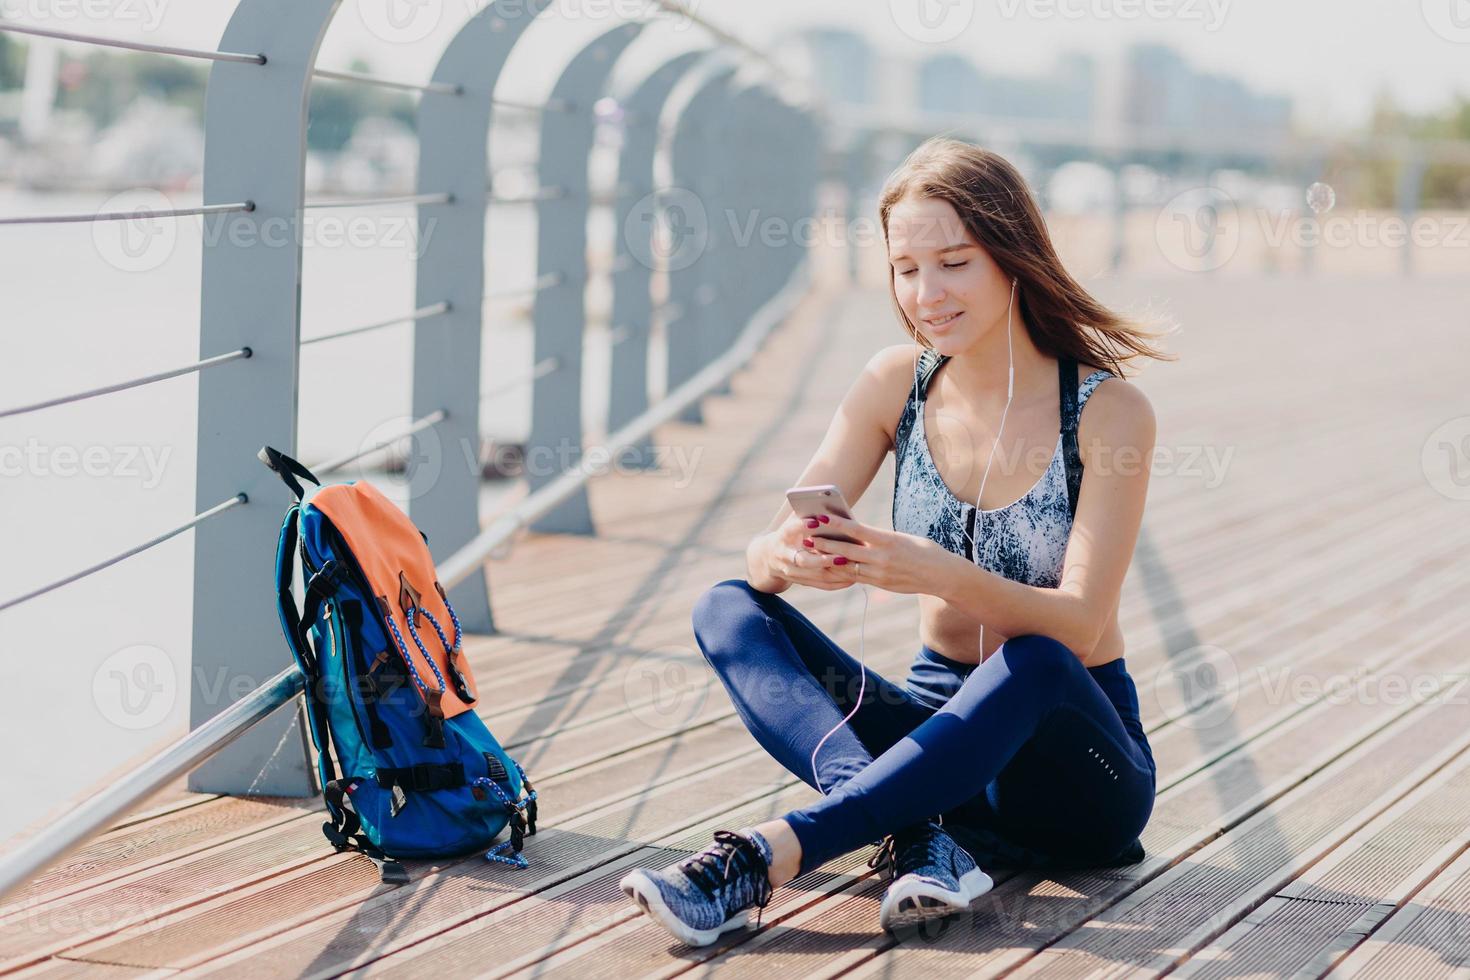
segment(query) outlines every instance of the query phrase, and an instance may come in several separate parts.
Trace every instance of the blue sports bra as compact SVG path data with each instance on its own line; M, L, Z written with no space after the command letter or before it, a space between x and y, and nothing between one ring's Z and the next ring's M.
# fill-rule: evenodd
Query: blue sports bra
M918 376L896 430L893 528L898 531L931 538L950 551L966 556L982 567L1022 584L1055 588L1059 583L1081 482L1082 466L1076 432L1081 410L1097 385L1114 374L1101 368L1076 384L1077 361L1058 358L1061 399L1061 434L1047 470L1021 498L1003 507L983 511L955 497L941 478L928 447L924 423L924 399L935 372L949 359L927 348L920 357Z

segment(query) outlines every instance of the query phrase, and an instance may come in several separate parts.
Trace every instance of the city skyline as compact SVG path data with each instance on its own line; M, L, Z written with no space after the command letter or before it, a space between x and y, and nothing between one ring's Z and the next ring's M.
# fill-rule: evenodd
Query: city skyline
M1455 0L1405 0L1396 4L1304 0L1291 4L1213 0L892 0L858 4L836 0L809 0L799 7L773 0L693 3L697 13L766 49L807 27L836 26L860 32L880 51L920 60L936 54L959 53L998 73L1023 77L1045 71L1063 50L1105 59L1135 43L1166 44L1199 72L1241 78L1254 90L1289 95L1299 124L1324 133L1361 128L1382 93L1413 113L1443 109L1456 93L1470 95L1470 29L1453 16ZM323 39L321 65L345 68L355 57L394 77L427 78L446 42L487 0L348 0ZM163 0L102 0L92 5L57 5L55 10L116 9L116 17L57 16L47 0L17 0L4 14L19 22L96 35L196 45L220 38L236 0L218 0L180 5ZM618 17L650 8L649 0L557 0L523 45L530 76L536 48L551 52L605 29ZM707 43L699 28L651 32L640 44L672 47ZM390 13L412 30L383 29ZM554 16L570 23L555 26L545 21Z

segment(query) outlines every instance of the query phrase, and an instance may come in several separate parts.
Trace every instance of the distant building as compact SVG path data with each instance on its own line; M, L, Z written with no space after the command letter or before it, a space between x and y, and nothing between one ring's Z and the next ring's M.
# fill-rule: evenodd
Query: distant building
M916 69L919 108L925 111L973 114L996 119L1009 119L1051 123L1086 124L1092 117L1097 75L1092 58L1079 54L1063 54L1052 71L1039 76L1014 76L983 72L967 57L955 54L940 54L921 62Z
M1258 94L1237 79L1197 71L1172 50L1162 45L1148 44L1130 46L1124 59L1120 108L1124 129L1173 131L1203 128L1254 138L1283 138L1290 133L1292 107L1289 97Z
M866 106L874 105L876 98L874 82L877 71L877 60L867 39L858 33L839 29L813 28L801 31L799 37L804 44L811 62L813 81L824 99L830 102Z

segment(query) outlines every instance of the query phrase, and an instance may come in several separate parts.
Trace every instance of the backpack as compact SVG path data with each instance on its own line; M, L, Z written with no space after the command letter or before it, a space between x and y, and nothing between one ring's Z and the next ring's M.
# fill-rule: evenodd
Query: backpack
M436 575L426 538L400 509L364 480L325 486L300 463L267 446L258 455L292 490L298 501L286 513L276 549L276 583L280 620L293 656L306 681L304 702L329 821L322 831L336 850L357 849L378 863L385 883L405 883L408 879L399 859L454 857L487 848L508 824L511 838L487 851L485 858L523 868L523 837L536 832L536 793L521 767L505 752L474 709L479 691L463 652L461 626ZM299 613L292 592L293 568L299 546L305 592ZM308 499L296 477L318 485Z

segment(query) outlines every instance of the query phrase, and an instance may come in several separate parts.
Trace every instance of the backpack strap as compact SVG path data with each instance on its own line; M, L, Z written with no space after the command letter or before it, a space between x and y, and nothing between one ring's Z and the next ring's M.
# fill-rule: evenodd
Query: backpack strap
M304 699L309 731L318 752L318 773L322 787L337 778L332 760L330 730L325 720L327 715L320 682L320 664L312 649L307 629L296 607L292 589L295 553L297 544L299 507L294 505L288 509L279 535L276 559L276 578L278 614L292 653L304 677Z
M338 852L350 849L359 851L377 864L380 870L380 880L385 884L407 884L409 880L406 870L400 862L390 858L361 832L361 822L348 798L356 786L356 780L337 781L333 780L324 786L324 797L329 803L329 812L334 816L334 823L323 824L323 833Z
M461 787L466 784L463 763L422 763L410 767L380 768L376 770L376 779L379 786L387 790L397 786L409 791L424 792Z
M302 500L305 492L296 477L301 477L320 487L322 482L299 462L283 453L265 445L256 455L269 468L276 473L293 493L298 501Z
M1058 358L1062 445L1067 484L1069 517L1075 519L1083 468L1078 442L1077 432L1080 414L1078 406L1077 362L1068 358Z
M382 882L392 884L408 883L408 876L400 863L389 858L360 832L360 819L346 799L356 781L338 779L333 757L340 759L326 722L327 711L320 682L320 661L312 652L308 636L292 595L299 506L294 505L287 511L278 542L276 568L278 612L292 652L305 678L304 697L309 732L317 749L319 778L330 821L322 825L323 834L338 852L351 848L361 851L379 865Z

